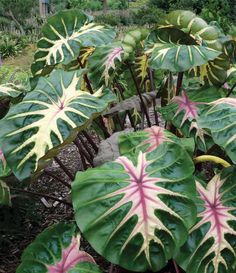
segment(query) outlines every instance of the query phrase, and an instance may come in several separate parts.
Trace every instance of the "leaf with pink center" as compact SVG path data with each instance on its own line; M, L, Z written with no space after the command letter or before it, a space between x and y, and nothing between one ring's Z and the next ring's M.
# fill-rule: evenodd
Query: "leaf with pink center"
M94 52L90 57L88 61L88 67L90 71L90 78L98 85L105 83L106 87L109 83L110 79L114 74L116 72L117 66L117 65L121 63L124 54L124 50L121 43L117 42L116 43L112 43L107 45L101 46L96 48Z
M170 141L168 145L160 145L154 150L148 153L133 153L129 156L121 156L116 161L107 163L102 166L82 172L78 172L77 176L73 184L72 197L77 223L85 237L96 251L110 261L132 271L143 272L147 270L157 271L162 268L178 249L187 239L188 228L192 226L196 219L196 209L192 201L195 191L195 186L192 174L194 170L194 166L187 152L179 145Z
M0 149L0 177L5 177L9 175L10 175L11 171L11 170L8 165L6 161L5 157L1 148Z
M96 265L94 260L89 254L85 252L80 250L80 236L76 235L75 226L72 224L59 223L43 231L35 240L32 244L27 247L22 256L22 263L17 269L16 273L30 273L34 272L41 273L69 273L73 269L79 265L84 263L89 264ZM72 272L76 273L80 273L87 272L79 269L79 267ZM95 268L98 270L97 265ZM96 272L101 272L99 271L93 271Z
M198 102L191 101L185 91L182 91L182 92L181 96L175 96L172 101L177 103L178 105L178 109L174 117L175 118L180 112L184 111L184 116L181 122L181 126L180 124L181 128L182 126L186 120L191 120L189 121L196 120L196 119L198 115Z
M203 87L200 89L195 89L183 91L181 96L174 97L168 105L157 110L162 114L162 115L165 120L171 122L174 126L180 130L185 137L194 137L198 148L203 151L205 151L211 147L213 143L210 133L202 127L198 121L199 117L203 109L208 107L208 103L218 99L222 98L222 90L214 87Z
M136 150L140 150L144 152L151 152L153 151L161 145L165 143L169 143L173 142L177 143L181 140L178 138L173 134L161 127L157 126L152 126L152 127L144 129L143 131L134 132L121 134L119 137L119 147L120 153L121 155L128 154L135 151Z
M179 138L177 137L169 131L161 127L157 126L153 126L142 131L127 133L128 132L120 133L118 140L120 155L124 155L129 154L136 151L140 151L148 153L153 151L161 145L167 146L172 143L178 144L185 148L191 155L195 148L195 144L193 138Z
M207 184L196 181L196 185L198 193L198 198L196 201L198 208L198 221L194 227L190 231L189 238L186 244L182 248L177 257L177 261L187 273L232 273L236 268L236 239L236 201L235 166L224 170L222 173L218 174Z
M223 148L234 163L236 162L236 123L235 119L236 115L236 98L221 98L208 104L206 108L202 110L201 115L198 119L198 122L202 128L206 128L210 131L213 138L214 142Z

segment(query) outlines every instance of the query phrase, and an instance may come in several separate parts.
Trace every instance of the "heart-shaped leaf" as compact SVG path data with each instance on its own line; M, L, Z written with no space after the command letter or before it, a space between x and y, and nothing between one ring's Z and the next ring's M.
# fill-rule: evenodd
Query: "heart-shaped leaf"
M10 206L11 204L11 200L9 187L6 184L6 183L0 180L0 206L3 205L5 205Z
M177 261L184 269L188 273L200 273L204 272L215 273L231 273L235 271L236 249L236 245L235 241L236 235L236 199L235 194L236 190L235 175L236 169L233 167L225 170L221 173L216 175L208 184L202 183L197 180L196 185L199 196L196 202L198 206L198 222L190 231L189 238L186 244L182 248L177 257Z
M72 196L77 224L94 249L110 261L132 271L142 272L150 269L156 272L163 267L178 249L187 240L188 229L195 223L196 209L191 199L195 192L195 187L192 174L194 170L193 163L186 151L180 146L171 142L165 142L149 153L135 153L128 157L124 156L120 157L114 162L107 163L102 166L83 172L79 172L73 185Z
M19 180L25 179L38 169L40 159L47 155L53 148L57 148L66 142L73 141L78 131L82 130L89 122L107 108L109 103L116 98L109 92L111 91L99 89L96 93L92 94L81 90L81 85L83 81L83 71L69 72L64 72L61 70L56 70L47 78L40 78L37 87L32 92L28 93L22 102L12 107L5 118L1 122L1 136L4 136L2 148L7 161L13 172Z
M218 89L214 87L207 88L203 87L200 89L196 89L186 91L182 91L181 95L177 96L173 98L169 105L158 109L160 113L161 113L165 120L172 122L174 126L181 130L185 137L194 137L196 141L197 145L201 150L206 151L213 144L210 134L199 124L198 119L201 109L206 108L208 103L222 97L223 94L221 89Z
M210 103L207 108L202 111L200 116L197 120L202 128L206 128L210 130L215 143L224 148L226 152L232 161L236 162L236 129L235 125L236 123L235 119L236 113L236 98L222 98L217 100Z
M47 22L42 29L42 36L37 45L38 49L35 55L35 61L32 67L32 74L35 76L45 73L45 69L50 71L50 66L53 66L59 63L68 64L79 56L80 50L83 47L91 47L106 44L112 41L116 35L115 31L111 28L107 26L99 25L92 23L92 18L79 10L70 10L68 11L62 11L55 15L49 18Z
M21 258L22 264L17 268L16 273L30 273L34 272L41 273L67 273L71 272L76 273L82 273L87 272L73 269L81 264L82 268L83 268L85 261L89 269L89 263L95 264L94 259L87 253L83 251L79 250L80 246L80 236L76 236L74 224L59 223L48 228L38 235L34 242L26 248Z
M221 54L221 52L206 46L202 45L198 45L194 39L190 36L182 31L178 29L170 28L161 28L151 32L150 36L148 37L147 44L150 47L152 44L152 49L147 52L151 52L150 62L150 66L154 69L163 69L168 70L174 72L181 72L186 71L194 67L206 64L209 60L213 60Z

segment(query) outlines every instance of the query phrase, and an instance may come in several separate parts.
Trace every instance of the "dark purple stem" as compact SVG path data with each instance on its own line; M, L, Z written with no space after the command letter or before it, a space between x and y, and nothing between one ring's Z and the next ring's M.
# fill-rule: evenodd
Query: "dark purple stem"
M92 167L94 167L93 160L91 158L84 149L83 149L81 144L78 138L74 140L74 142L78 149L82 157L83 154L84 157L89 163Z
M58 164L61 168L72 181L73 181L75 177L74 176L62 162L58 157L54 157L54 159Z
M91 159L94 157L93 153L92 152L87 144L84 140L82 136L78 135L78 138L82 144L84 148L85 148L89 155Z
M154 98L153 101L153 107L155 120L155 124L159 126L159 121L158 116L156 110L156 98ZM151 85L152 92L153 91L155 90L155 86L153 78L153 72L149 67L149 77Z
M176 273L180 273L179 267L178 266L175 260L173 260L173 263L175 270Z
M62 179L57 176L51 172L47 170L44 170L44 173L49 176L53 178L55 180L59 182L70 189L71 189L71 185Z
M87 85L87 87L90 93L93 94L94 94L94 92L92 86L88 77L87 74L84 74L84 79ZM107 131L104 123L101 116L100 118L99 116L99 121L101 124L102 129L106 137L109 137L110 135ZM84 68L84 66L80 60L79 58L77 59L79 64L82 69Z
M96 153L98 152L98 148L96 144L94 142L91 136L85 131L82 132L82 133L86 138Z
M129 69L133 80L141 103L140 103L142 111L143 111L146 117L147 121L148 127L151 127L151 124L149 116L148 111L144 102L141 92L139 88L139 86L134 74L131 66L129 64Z
M125 97L123 93L124 92L122 88L118 82L116 82L116 86L120 94L123 101L125 100ZM131 125L134 129L135 131L136 127L131 114L129 110L126 111L126 112L129 118Z
M72 204L64 200L62 200L53 196L42 193L36 192L31 191L22 189L12 188L11 189L11 190L26 194L31 195L32 195L45 198L45 199L47 198L52 200L57 201L60 203L62 203L71 207L72 207Z
M227 95L225 96L228 97L233 93L233 92L236 87L236 82L229 91Z
M176 96L178 96L180 94L182 86L183 81L183 77L184 73L183 72L179 72L178 75L177 83L176 92Z

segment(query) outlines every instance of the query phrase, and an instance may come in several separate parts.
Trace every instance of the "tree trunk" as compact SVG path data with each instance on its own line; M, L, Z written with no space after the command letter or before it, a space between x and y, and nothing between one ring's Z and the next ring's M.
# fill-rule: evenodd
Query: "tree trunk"
M107 0L103 0L103 8L104 12L106 12L108 7L108 5Z
M9 9L9 14L10 16L13 20L19 29L22 35L25 35L25 32L22 26L19 22L15 17L12 11L10 10Z

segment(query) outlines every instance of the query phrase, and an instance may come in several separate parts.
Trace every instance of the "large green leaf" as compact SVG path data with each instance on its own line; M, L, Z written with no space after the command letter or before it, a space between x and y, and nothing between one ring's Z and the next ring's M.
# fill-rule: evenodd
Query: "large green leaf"
M143 272L150 269L156 272L161 269L187 239L188 229L195 223L196 209L191 199L195 194L195 187L192 175L194 168L191 158L181 146L171 142L165 142L149 153L137 152L130 155L119 157L116 161L104 164L103 166L78 173L72 188L72 197L76 220L80 229L95 250L111 262L133 271Z
M199 124L198 119L201 109L208 107L208 103L218 99L222 97L222 90L214 87L205 88L207 87L203 87L200 89L195 89L186 91L182 91L181 95L173 98L169 105L158 109L161 114L165 120L170 122L176 127L181 130L185 137L194 137L196 141L197 145L201 150L206 151L213 143L211 140L210 134Z
M26 248L21 258L22 264L17 268L16 273L31 273L35 272L40 273L84 273L89 271L81 270L85 267L84 263L86 263L86 267L89 268L89 264L95 264L94 259L87 253L83 251L79 250L80 246L80 236L77 236L75 230L75 225L73 224L59 223L48 228L38 235L34 242ZM99 273L97 267L95 267L97 271L93 271ZM81 264L82 269L79 268Z
M177 259L178 263L185 269L187 273L233 273L236 268L236 215L236 198L235 167L226 169L221 173L216 175L208 184L202 183L197 180L196 183L197 190L199 195L196 201L198 208L198 221L194 227L190 230L189 239L179 252Z
M236 115L236 98L222 98L209 103L207 108L202 111L200 116L198 119L199 124L204 128L206 128L210 130L215 143L224 148L226 152L232 161L236 163L236 123L235 119Z
M0 180L0 206L3 205L5 205L10 206L11 204L11 200L9 187L6 184L6 183Z
M108 107L108 104L116 98L108 90L99 89L96 93L92 94L81 90L81 85L83 81L83 71L69 72L64 72L60 69L52 73L49 78L40 78L37 87L32 92L28 93L22 102L12 107L6 117L0 122L1 126L1 136L4 136L2 148L7 161L12 170L18 179L22 180L28 177L37 170L40 164L39 160L46 155L54 148L65 143L70 138L75 137L78 131L84 129L92 119Z
M97 46L111 42L114 38L116 34L114 30L107 26L99 25L92 23L92 18L79 10L70 10L68 11L62 11L55 15L49 18L47 22L42 29L42 36L37 45L38 49L35 55L35 61L32 67L32 73L36 76L50 71L50 67L60 63L67 64L76 59L79 55L81 47ZM45 69L49 71L45 72Z
M221 52L206 46L202 45L198 45L194 39L190 36L182 31L178 29L172 28L162 28L152 31L147 41L147 45L150 46L152 45L150 61L150 66L154 69L165 69L174 72L181 72L186 71L194 67L206 64L209 60L213 60L221 54Z

